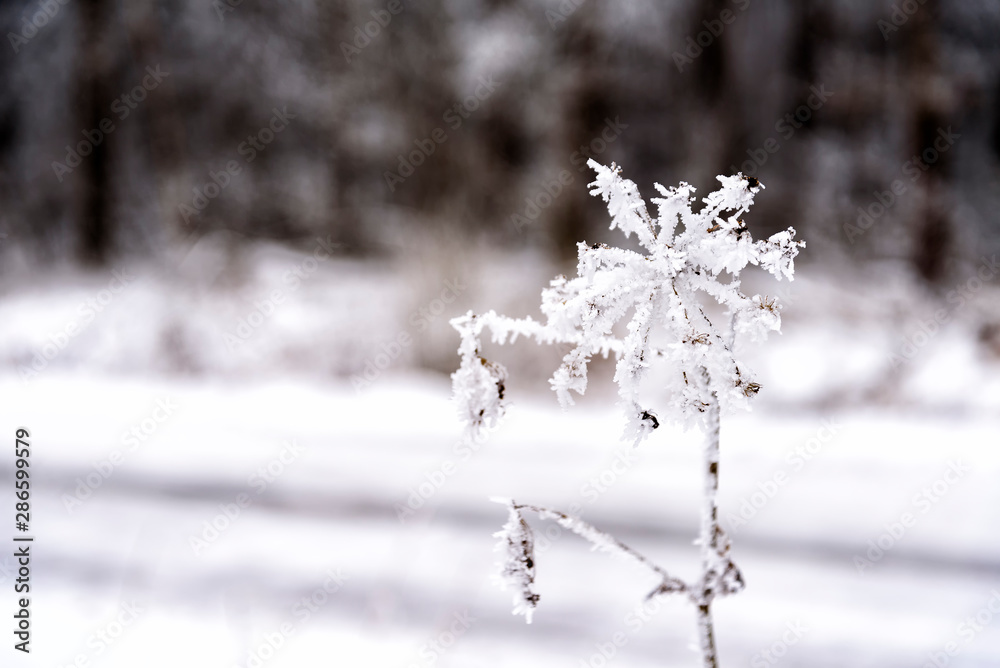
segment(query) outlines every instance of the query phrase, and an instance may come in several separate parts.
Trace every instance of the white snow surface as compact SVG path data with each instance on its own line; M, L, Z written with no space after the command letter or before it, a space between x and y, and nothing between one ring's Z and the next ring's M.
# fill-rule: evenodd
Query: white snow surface
M189 250L176 270L120 267L135 278L28 381L17 372L84 317L80 310L109 284L109 272L8 273L0 294L0 435L24 426L32 431L32 653L13 664L35 667L478 667L696 666L694 611L682 597L664 598L655 615L637 607L657 582L648 570L598 552L555 524L534 518L538 603L531 626L511 614L510 593L496 589L495 537L507 517L491 495L573 512L685 580L698 571L697 525L702 483L698 433L662 426L637 450L619 442L623 425L608 367L596 368L589 394L563 413L545 383L561 354L523 342L494 351L511 370L510 411L477 450L461 446L462 428L445 374L456 368L458 339L446 320L475 307L537 317L538 294L554 272L535 256L453 253L406 267L331 258L309 271L309 254L263 243L227 260L223 242L206 238ZM895 272L828 276L805 263L781 289L783 334L745 352L763 387L752 412L725 419L722 430L720 509L748 588L714 605L722 665L902 668L1000 666L1000 586L1000 377L997 351L976 341L980 323L1000 321L996 286L986 286L962 306L947 305L947 322L929 336L920 333L938 306ZM413 341L360 392L351 381L403 334ZM240 345L226 341L277 289L283 300ZM0 550L3 615L14 611L12 549ZM13 452L0 459L0 506L13 513ZM227 528L196 557L190 542L213 521ZM897 374L888 373L888 354L921 343ZM100 484L71 512L65 502L88 478ZM861 573L856 564L879 539L890 548ZM123 604L142 609L133 623L118 627ZM225 517L243 493L250 502L233 520ZM773 296L771 287L747 277L747 289ZM411 498L423 504L400 522L400 510ZM344 581L334 594L323 591L332 574ZM310 595L323 600L310 612L300 601ZM896 539L905 512L916 520ZM418 364L440 369L441 375L415 373ZM301 283L287 282L288 272L307 271Z
M635 451L619 442L621 412L594 399L562 412L547 393L517 396L502 425L474 452L456 448L461 432L446 377L395 375L358 394L347 382L195 380L66 373L54 368L25 384L9 371L0 378L1 434L26 426L32 433L33 652L15 665L121 667L463 667L696 666L694 613L682 597L666 598L649 613L637 608L656 582L648 570L597 552L553 523L534 519L538 602L532 625L510 614L510 595L494 587L496 533L507 515L489 496L571 510L685 579L696 573L700 459L698 433L662 427ZM919 667L943 655L950 667L988 667L1000 662L1000 609L1000 419L989 411L795 411L766 406L723 422L720 503L748 588L714 605L722 666ZM251 501L197 557L189 542L242 495ZM906 513L916 519L862 575L854 562ZM82 504L68 511L64 501L89 474L102 482ZM396 515L413 491L436 486L440 487L403 522ZM6 615L12 610L12 559L0 558ZM142 610L124 629L114 621L124 603ZM118 450L122 457L105 479L96 470ZM753 511L744 527L731 524L745 500ZM124 435L135 427L146 438L130 451ZM313 595L324 601L307 615L297 601ZM0 461L3 479L12 480L13 454ZM344 581L334 594L322 592L332 573ZM260 467L280 471L261 491ZM14 508L11 485L2 486L2 508ZM964 619L990 617L974 633ZM914 499L929 487L933 503ZM808 461L794 452L802 447L813 450ZM291 634L274 635L288 623Z

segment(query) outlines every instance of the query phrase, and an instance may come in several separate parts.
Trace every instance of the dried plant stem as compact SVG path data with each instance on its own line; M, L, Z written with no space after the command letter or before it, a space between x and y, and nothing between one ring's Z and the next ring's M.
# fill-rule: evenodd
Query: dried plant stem
M703 665L707 668L718 668L717 657L715 646L714 633L714 629L711 615L710 604L697 606L700 642L703 658Z
M718 400L714 395L706 410L708 426L705 436L704 450L705 481L699 542L701 547L702 565L702 575L701 586L695 593L694 597L698 611L699 637L705 668L717 668L718 664L711 611L711 605L716 593L715 589L719 576L719 548L718 539L721 533L718 523L718 508L717 504L720 433L720 408ZM709 373L703 369L703 374L707 383Z
M763 186L757 179L741 175L717 177L722 187L701 200L705 206L694 208L694 188L685 182L672 189L657 185L659 217L652 219L635 183L622 177L616 165L607 168L591 160L587 163L597 174L590 191L606 202L612 227L635 236L644 251L578 243L578 277L556 276L542 293L541 309L546 321L509 318L491 311L478 315L471 311L450 321L461 335L461 365L452 376L456 402L472 436L498 424L506 409L506 368L482 356L482 338L488 329L495 344L513 343L519 336L536 339L538 343L571 345L550 382L564 408L574 403L570 393L585 394L589 363L596 354L617 357L615 379L626 422L623 439L638 445L664 422L700 427L704 434L703 462L704 482L699 532L701 571L698 578L684 583L619 540L574 517L552 510L495 498L508 508L508 521L496 535L507 558L501 565L500 584L514 588L514 612L529 619L537 604L533 532L520 511L531 510L575 532L606 552L628 557L656 574L662 582L647 596L684 594L697 610L699 643L705 668L719 668L711 610L715 597L736 594L745 587L741 572L731 558L731 542L719 524L717 503L721 411L744 407L760 389L750 369L741 364L734 352L736 332L757 342L780 328L780 312L774 300L760 295L748 296L741 291L739 273L752 264L779 278L793 279L794 259L805 243L795 241L793 227L755 242L741 218ZM656 357L672 369L665 388L669 400L658 414L641 401L643 378ZM708 304L722 308L729 318L726 331L709 317ZM650 341L653 327L661 328L669 345L658 349ZM631 313L624 330L615 328Z
M514 508L518 510L528 509L538 514L541 519L553 519L562 526L579 535L589 541L597 547L609 552L622 554L632 559L641 565L648 568L662 577L664 581L650 595L650 597L660 593L686 592L688 587L684 582L672 576L664 569L647 558L637 551L611 535L597 529L592 525L576 517L568 515L560 511L530 504L522 504L511 502Z
M551 519L606 551L627 556L662 577L663 581L648 597L676 593L686 593L697 610L699 643L705 668L719 668L711 609L714 598L734 591L731 587L727 589L723 578L736 568L726 555L728 548L718 520L717 496L719 479L718 474L720 454L720 406L717 396L713 393L706 407L706 430L703 449L704 483L699 541L702 561L702 572L699 581L688 584L672 576L664 569L616 538L573 516L545 507L499 499L509 504L516 510L531 510L543 519ZM707 369L702 368L702 379L709 387L709 375Z

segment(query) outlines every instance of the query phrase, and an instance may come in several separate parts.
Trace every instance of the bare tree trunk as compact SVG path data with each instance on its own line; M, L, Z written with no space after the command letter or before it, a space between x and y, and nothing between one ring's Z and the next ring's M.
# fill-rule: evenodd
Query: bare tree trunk
M160 224L169 237L187 238L192 233L180 213L180 205L188 201L190 197L189 175L186 166L189 162L185 153L186 142L172 80L168 78L158 84L156 92L143 108L150 148L151 163L158 186ZM167 28L157 15L157 3L153 0L134 0L123 7L123 15L133 59L140 67L158 67L162 64L165 71L172 72L173 68L169 61L165 61L165 53L161 38Z
M908 62L907 91L910 97L911 123L911 144L914 155L921 157L921 170L927 173L916 184L922 197L920 207L913 217L913 247L911 261L918 274L928 285L940 288L947 283L948 260L955 252L955 237L954 224L949 215L947 195L950 189L950 170L951 156L949 152L937 152L935 159L928 161L923 152L930 148L933 152L934 143L939 137L938 133L946 127L954 112L948 100L954 97L952 90L945 94L941 92L948 79L942 72L939 28L936 17L941 14L938 0L928 0L927 5L913 17L913 27L906 30L903 54L904 62Z
M110 105L111 97L108 91L108 79L112 63L104 43L107 23L107 0L89 0L80 5L81 24L78 67L76 75L76 111L74 122L79 129L74 131L74 142L79 139L80 131L98 129ZM111 159L109 147L110 135L93 145L91 154L83 157L77 181L80 199L78 213L78 257L84 264L102 265L107 262L114 240L111 199Z
M711 603L715 596L715 589L719 575L718 539L719 535L717 498L720 433L720 408L717 396L713 393L713 399L707 408L708 424L704 445L705 484L702 509L700 539L702 562L702 577L700 590L696 592L698 612L699 637L703 658L703 665L707 668L714 668L718 666L713 623L711 615ZM709 377L707 370L703 369L704 377L707 383Z

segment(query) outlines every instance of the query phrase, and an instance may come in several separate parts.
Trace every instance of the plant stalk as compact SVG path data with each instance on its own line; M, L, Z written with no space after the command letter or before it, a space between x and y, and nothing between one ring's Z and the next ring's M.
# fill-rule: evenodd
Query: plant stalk
M700 644L705 668L718 668L718 664L711 610L711 604L715 596L715 588L719 574L718 539L719 535L717 498L720 443L720 405L717 397L713 392L712 400L707 408L707 427L703 451L705 472L705 482L701 521L700 539L702 562L702 585L697 601ZM703 373L707 383L709 373L703 368Z

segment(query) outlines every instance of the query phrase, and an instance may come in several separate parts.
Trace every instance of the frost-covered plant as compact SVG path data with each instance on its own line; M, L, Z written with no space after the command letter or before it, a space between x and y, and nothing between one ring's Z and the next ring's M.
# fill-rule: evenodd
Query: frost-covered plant
M721 188L709 194L696 212L693 208L695 188L685 183L668 189L656 183L658 216L653 219L633 182L622 177L614 163L610 169L590 160L589 165L598 174L590 189L607 203L612 228L620 228L627 237L635 234L644 253L602 245L578 244L578 277L557 276L541 294L545 323L530 318L512 319L491 311L478 315L471 312L450 322L461 334L461 367L452 375L455 398L469 438L478 438L502 418L506 405L506 368L481 356L481 337L488 327L496 344L513 343L519 336L534 337L539 343L572 345L549 382L564 407L573 403L571 391L582 395L587 387L587 365L594 355L617 356L615 379L626 424L623 437L637 445L664 421L699 427L705 433L704 464L706 480L699 541L703 570L698 581L685 583L611 536L561 512L504 499L510 518L498 536L506 555L500 581L515 589L515 614L524 613L529 623L539 598L533 589L535 571L532 532L522 512L529 509L544 519L552 519L605 550L626 555L654 571L662 580L649 596L684 592L698 610L701 649L706 667L717 665L710 606L714 598L742 590L743 579L729 555L730 542L717 521L717 501L720 413L748 407L748 402L760 389L750 370L733 355L736 335L759 341L780 328L780 307L773 298L744 295L738 275L749 263L760 267L777 277L792 280L794 258L804 243L794 241L794 228L778 233L763 241L754 241L742 218L763 186L755 178L718 176ZM666 403L654 410L640 398L640 382L653 361L661 361L667 369ZM726 327L722 331L710 318L701 300L714 300L724 313ZM614 325L629 316L624 336L615 336ZM655 332L659 346L650 341Z

